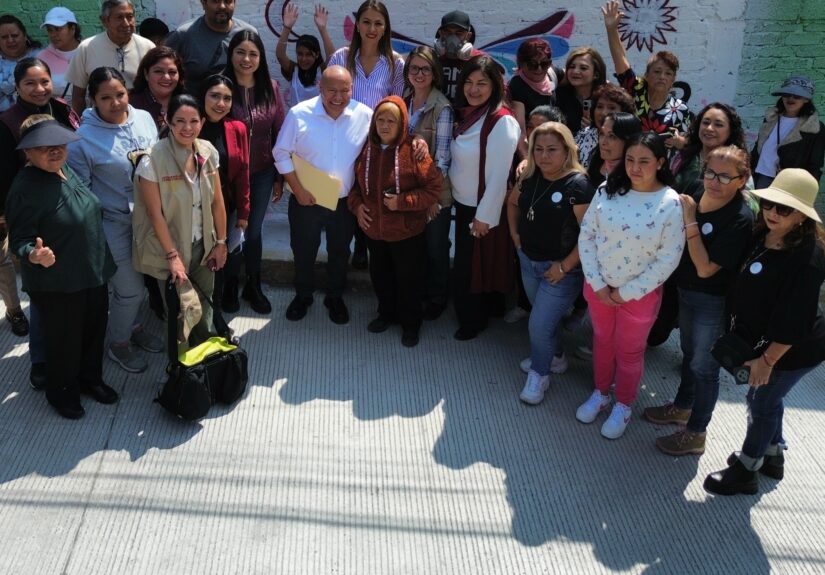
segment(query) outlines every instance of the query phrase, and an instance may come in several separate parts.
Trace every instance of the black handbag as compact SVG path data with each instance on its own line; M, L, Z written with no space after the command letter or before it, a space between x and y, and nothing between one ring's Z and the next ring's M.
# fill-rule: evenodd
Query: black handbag
M737 384L748 384L750 373L750 368L744 365L746 362L759 357L759 352L754 349L751 345L735 332L731 331L720 336L714 344L711 350L712 355L722 367L733 376Z
M167 349L169 361L167 368L168 376L155 401L171 413L186 421L195 421L204 417L214 403L232 404L244 394L248 383L248 356L232 333L219 310L202 292L193 280L193 285L201 295L201 301L213 308L213 325L219 336L211 338L192 350L204 356L194 364L184 364L178 356L177 343L177 319L180 309L180 302L174 282L167 280L165 292L167 307Z

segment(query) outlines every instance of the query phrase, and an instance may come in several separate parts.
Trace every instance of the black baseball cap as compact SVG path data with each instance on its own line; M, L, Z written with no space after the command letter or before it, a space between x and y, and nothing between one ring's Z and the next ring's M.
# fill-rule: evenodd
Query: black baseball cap
M471 28L469 15L464 12L459 10L450 12L443 16L441 22L441 27L451 26L451 25L460 27L468 31Z

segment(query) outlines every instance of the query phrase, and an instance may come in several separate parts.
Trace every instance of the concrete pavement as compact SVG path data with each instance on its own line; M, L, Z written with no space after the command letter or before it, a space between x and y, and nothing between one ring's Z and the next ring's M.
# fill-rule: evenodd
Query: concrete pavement
M245 304L231 322L250 355L251 382L247 395L233 407L216 407L202 423L185 425L151 402L165 365L161 355L151 356L148 373L128 375L106 359L105 379L121 393L121 403L109 407L85 401L87 416L79 422L60 419L28 384L27 344L0 322L0 572L4 574L241 574L662 573L825 573L825 455L821 449L825 415L825 368L821 367L790 393L786 407L787 465L783 482L761 478L758 496L708 497L700 486L706 474L723 467L727 454L740 447L745 428L744 389L725 379L703 457L672 458L655 451L654 438L671 431L640 420L642 409L672 397L678 384L678 334L647 354L647 370L626 436L613 442L599 436L600 422L584 426L574 419L575 408L591 393L591 363L571 356L569 372L554 378L544 404L530 408L517 400L524 379L517 364L528 352L525 320L510 326L497 319L475 342L456 342L453 312L425 325L418 348L402 348L398 327L378 336L365 331L376 305L371 294L360 286L346 297L353 320L345 327L329 322L319 294L304 321L291 324L282 315L293 293L287 287L266 287L275 309L271 316L257 316ZM586 335L566 336L566 349L573 350ZM161 323L151 318L148 328L161 334ZM268 225L277 227L277 211Z

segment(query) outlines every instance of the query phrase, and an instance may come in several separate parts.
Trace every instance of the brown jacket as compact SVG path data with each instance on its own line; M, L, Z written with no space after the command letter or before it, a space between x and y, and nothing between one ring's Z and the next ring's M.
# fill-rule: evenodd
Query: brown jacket
M406 106L401 98L390 95L379 103L376 110L387 101L395 104L401 111L401 122L398 141L382 150L376 127L376 113L371 122L369 136L355 165L356 173L356 182L347 199L349 210L356 214L361 204L367 207L372 221L364 233L372 239L391 242L403 240L422 233L426 225L427 209L439 200L443 178L429 156L418 163L414 158L411 137L408 133L408 115ZM398 210L392 212L384 204L384 193L400 195ZM396 156L398 164L398 178L395 173ZM367 161L369 157L369 174L367 179Z

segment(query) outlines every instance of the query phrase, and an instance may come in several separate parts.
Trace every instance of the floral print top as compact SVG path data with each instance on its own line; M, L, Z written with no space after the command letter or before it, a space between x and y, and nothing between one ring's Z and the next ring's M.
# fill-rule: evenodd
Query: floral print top
M693 115L685 102L671 94L667 99L662 107L657 110L652 110L649 98L647 81L642 77L637 77L633 69L629 68L624 73L615 75L619 84L633 96L637 114L641 120L643 131L652 131L658 133L665 133L675 126L681 134L686 134L693 119Z
M587 282L595 292L608 285L619 289L619 295L626 300L638 300L661 286L678 266L685 245L682 209L678 193L667 185L656 192L641 192L630 189L624 194L608 198L603 184L598 190L583 218L578 242L580 259Z

